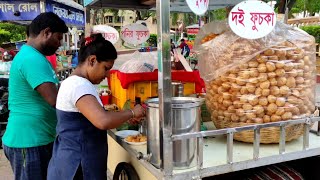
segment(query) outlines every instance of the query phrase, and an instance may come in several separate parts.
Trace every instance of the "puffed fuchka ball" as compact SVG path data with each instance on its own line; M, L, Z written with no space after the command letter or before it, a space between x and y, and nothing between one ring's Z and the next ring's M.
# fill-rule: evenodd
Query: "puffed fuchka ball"
M305 115L309 115L315 110L314 101L314 96L310 95L315 84L314 79L310 70L314 71L315 63L306 51L289 42L285 42L280 45L268 49L255 56L247 62L231 68L227 71L211 81L207 82L206 87L209 93L206 94L207 105L212 112L213 121L217 119L227 119L233 122L258 123L264 123L289 120L293 118L298 118ZM310 76L304 76L310 72ZM225 113L217 113L222 110Z

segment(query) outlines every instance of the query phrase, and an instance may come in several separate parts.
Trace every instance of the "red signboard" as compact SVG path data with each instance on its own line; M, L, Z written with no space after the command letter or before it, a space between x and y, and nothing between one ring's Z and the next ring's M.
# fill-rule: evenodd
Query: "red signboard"
M198 34L199 30L198 28L191 28L187 29L187 34L191 35L195 35Z

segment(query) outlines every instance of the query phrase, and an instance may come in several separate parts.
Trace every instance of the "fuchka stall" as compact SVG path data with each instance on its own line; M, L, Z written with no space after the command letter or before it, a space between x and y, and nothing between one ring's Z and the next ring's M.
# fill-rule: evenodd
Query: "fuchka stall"
M314 90L315 85L314 70L315 57L314 48L314 39L301 31L276 21L274 10L264 4L253 4L256 8L252 8L250 1L216 0L194 0L124 0L120 1L106 0L86 0L84 5L88 8L148 9L157 10L158 42L157 55L158 59L157 84L157 98L146 100L147 108L147 143L143 145L133 145L124 141L115 130L108 130L109 155L108 167L117 177L134 176L122 162L131 163L139 179L197 179L293 160L320 155L320 141L318 125L314 126L320 119L315 105ZM236 6L230 11L228 26L222 22L212 22L202 27L197 35L195 42L195 49L199 57L199 66L200 74L206 83L206 93L205 98L186 97L172 97L172 84L175 74L171 72L170 49L170 12L193 12L202 16L208 9L212 10L227 6ZM207 131L200 131L200 107L205 99L210 114L212 122L206 122ZM258 0L253 3L263 3Z

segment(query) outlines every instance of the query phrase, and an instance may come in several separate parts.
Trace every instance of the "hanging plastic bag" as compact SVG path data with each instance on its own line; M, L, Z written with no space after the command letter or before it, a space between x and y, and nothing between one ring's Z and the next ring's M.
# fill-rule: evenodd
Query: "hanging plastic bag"
M137 51L135 52L134 52L130 60L129 60L122 65L119 69L119 71L126 73L130 73L147 72L152 72L156 69L158 68L157 65L157 58L154 52L141 52Z
M220 128L226 127L222 124L233 123L264 123L289 120L311 115L315 109L315 74L316 70L315 61L315 42L314 38L303 31L299 29L277 22L274 30L266 37L254 40L244 39L238 36L232 32L225 22L220 22L213 26L215 22L204 27L200 32L196 40L196 49L199 59L199 68L201 76L206 82L206 100L207 106L212 116L212 120L219 123L214 123ZM214 38L208 41L208 36L215 34Z

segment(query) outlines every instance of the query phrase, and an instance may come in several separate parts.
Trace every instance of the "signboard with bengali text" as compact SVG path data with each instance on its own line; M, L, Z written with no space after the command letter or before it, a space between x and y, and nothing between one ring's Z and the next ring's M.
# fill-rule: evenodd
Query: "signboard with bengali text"
M120 34L121 38L121 39L130 44L137 45L141 44L145 42L149 39L150 35L150 33L147 27L141 24L130 24L121 28Z
M0 1L0 20L3 21L29 21L33 20L36 16L40 14L40 2L38 1ZM21 14L17 15L14 15L15 12L19 12Z
M95 25L94 27L93 25L92 31L93 35L95 33L101 33L105 39L109 41L113 44L115 44L119 39L119 35L118 31L114 28L110 26L106 25Z
M236 5L230 12L228 20L230 27L234 33L243 38L250 39L256 39L261 38L267 35L274 29L276 22L276 14L271 6L264 2L260 1L244 1Z
M207 12L209 5L209 0L186 0L187 3L192 12L193 12L197 15L203 15Z
M197 28L191 28L187 29L187 34L190 35L197 35L199 31L199 29Z
M80 27L84 27L85 25L85 18L84 11L71 7L68 6L51 0L46 0L46 12L52 12L56 14L62 19L64 20L67 25L70 25Z

